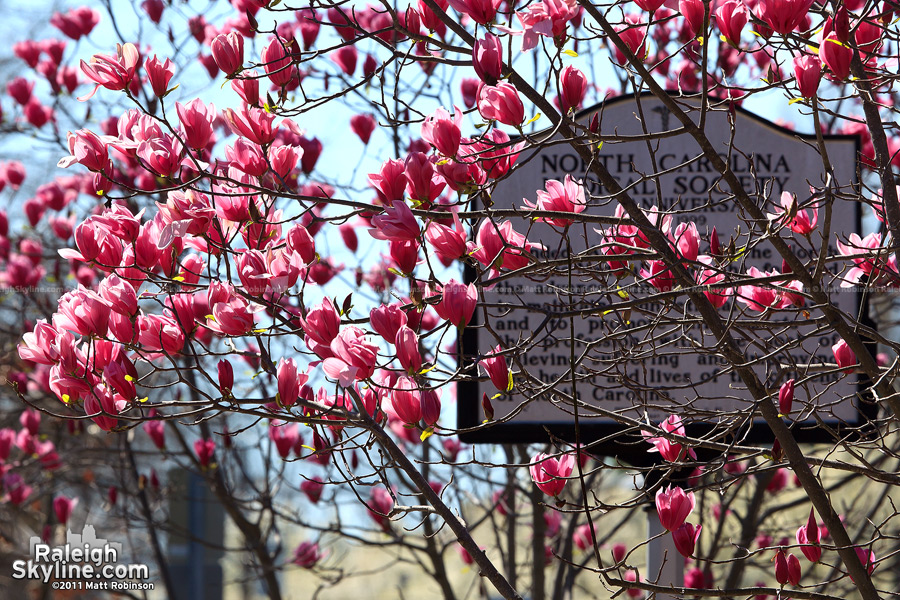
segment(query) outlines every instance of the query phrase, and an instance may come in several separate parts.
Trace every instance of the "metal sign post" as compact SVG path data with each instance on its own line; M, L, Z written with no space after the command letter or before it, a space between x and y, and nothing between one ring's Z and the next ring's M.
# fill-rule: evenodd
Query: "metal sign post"
M680 587L684 586L685 559L677 550L675 546L673 536L663 528L657 515L651 507L646 511L648 519L648 566L646 575L648 580L658 585ZM675 600L677 596L668 594L656 594L656 600Z

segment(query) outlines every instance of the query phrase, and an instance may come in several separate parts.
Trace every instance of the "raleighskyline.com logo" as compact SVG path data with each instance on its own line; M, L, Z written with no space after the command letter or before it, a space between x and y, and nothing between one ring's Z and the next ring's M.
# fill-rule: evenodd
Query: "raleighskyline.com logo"
M96 537L94 526L86 525L80 535L67 529L66 544L62 546L52 546L35 536L30 539L30 558L13 562L12 578L18 580L37 580L46 584L50 583L54 589L134 590L153 589L153 584L142 580L148 579L150 574L149 566L144 564L117 564L122 555L122 544Z

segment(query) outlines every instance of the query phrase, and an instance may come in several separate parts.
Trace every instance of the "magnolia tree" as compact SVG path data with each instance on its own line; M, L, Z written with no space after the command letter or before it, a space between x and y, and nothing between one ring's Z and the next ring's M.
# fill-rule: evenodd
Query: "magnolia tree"
M244 0L209 6L147 0L139 5L76 8L53 16L50 23L74 42L22 40L12 50L34 71L9 80L3 132L32 135L70 171L47 177L1 221L6 336L22 337L6 375L20 402L0 435L5 510L62 522L113 486L106 507L147 536L161 583L175 593L165 558L164 482L153 482L160 455L174 468L191 470L204 481L236 530L247 572L274 599L282 596L284 571L308 568L324 588L347 584L368 567L343 559L347 541L386 550L397 569L411 563L445 599L481 592L506 598L668 594L705 597L875 598L896 588L888 565L897 547L897 513L891 496L897 468L892 289L898 282L895 85L898 45L892 1L813 4L805 0L626 2L422 0L412 5ZM741 105L808 126L818 175L784 190L734 139ZM534 408L549 406L573 422L571 436L542 435L543 442L461 447L455 403L481 407L464 433L485 439ZM630 95L640 123L645 102L665 110L664 127L631 135L587 107L622 93ZM577 157L571 169L508 208L503 191L557 147ZM647 365L671 364L687 354L709 360L711 381L727 381L728 404L690 377L647 377ZM682 584L643 559L647 545L669 540L687 560ZM668 175L697 170L707 174L692 206L656 191ZM854 165L832 163L825 135L857 135ZM612 147L643 142L652 169L606 160ZM565 347L560 376L546 380L531 367ZM2 181L13 190L24 184L29 165L7 161ZM862 208L870 233L836 217L848 205ZM539 328L508 332L509 314L535 315ZM658 148L674 138L680 143L679 165L659 160ZM705 213L734 212L733 228L708 228ZM546 286L539 298L508 292L510 281ZM594 417L614 426L602 440L581 429ZM662 531L650 541L642 524L646 511ZM747 259L765 250L774 263L761 270ZM850 311L840 299L852 292L867 300ZM56 423L54 438L41 437L41 423ZM103 49L94 54L78 41L85 36ZM610 382L626 393L605 401ZM620 460L601 453L626 446ZM592 319L590 337L575 323ZM163 33L147 47L155 23ZM460 558L474 576L458 574Z

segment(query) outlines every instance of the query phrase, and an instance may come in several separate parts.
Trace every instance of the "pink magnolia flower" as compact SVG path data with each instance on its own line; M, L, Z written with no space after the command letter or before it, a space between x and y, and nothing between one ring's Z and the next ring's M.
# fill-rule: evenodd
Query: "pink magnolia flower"
M795 382L793 378L783 383L779 390L779 398L778 402L779 406L779 411L781 415L790 415L794 397L794 388Z
M260 103L259 88L259 73L255 70L245 70L239 76L235 75L231 82L231 87L246 104L253 107L259 107Z
M223 359L218 362L217 369L218 381L220 392L226 397L230 396L234 381L233 367L228 359Z
M358 58L358 53L355 47L351 45L349 46L343 46L331 54L331 60L348 76L353 76L357 66Z
M831 347L837 364L841 368L843 368L845 373L853 373L853 368L857 363L857 359L853 351L846 342L846 341L842 339Z
M407 193L411 199L427 206L439 197L446 185L443 179L435 174L433 159L421 152L410 152L404 163L407 181Z
M692 567L685 572L685 586L691 588L699 588L712 587L712 579L706 575L703 569L696 567Z
M446 26L440 19L436 13L422 0L418 0L417 4L418 12L420 17L421 25L430 31L438 34L442 40L446 32ZM435 4L439 7L439 9L445 12L449 5L449 0L436 0Z
M137 148L136 154L142 161L147 169L153 173L162 177L171 177L177 172L181 165L183 148L180 142L173 136L165 134L163 136L140 142Z
M869 574L871 575L875 569L876 557L873 551L857 547L855 551L860 561ZM852 575L851 580L852 582Z
M476 103L478 89L480 84L480 80L475 78L463 78L460 83L460 89L463 99L464 106L467 108L473 108Z
M821 559L822 553L822 549L819 545L820 539L820 534L813 510L811 507L807 524L800 527L796 533L796 539L802 552L810 562L815 563Z
M490 121L495 120L507 125L518 127L524 122L524 107L517 90L513 85L505 82L501 82L494 86L484 86L480 89L478 97L478 110L482 117Z
M144 0L141 5L141 6L152 22L157 24L160 22L165 6L164 0Z
M372 133L375 129L377 124L375 117L369 114L357 114L350 118L350 128L360 139L364 144L368 144Z
M749 17L747 9L741 0L725 0L715 11L715 21L717 26L724 36L727 42L734 47L738 47L740 43L740 39L742 31L747 22Z
M474 284L465 285L451 278L442 288L441 301L433 306L439 317L449 322L461 330L470 322L477 304L477 291Z
M401 376L396 381L390 391L390 404L389 411L406 425L413 426L422 419L422 393L416 381L410 377L406 376Z
M44 365L55 365L59 360L59 354L55 346L58 335L57 329L52 325L41 319L36 324L33 331L23 334L22 344L18 344L18 352L20 357L25 360Z
M287 459L297 444L300 439L298 428L296 423L288 424L275 420L270 423L269 430L269 436L275 447L277 452L282 459Z
M564 183L557 180L550 180L545 183L545 190L537 190L537 203L533 204L525 199L525 207L538 210L571 213L576 214L583 212L586 208L585 194L584 187L567 174ZM565 227L573 223L573 220L564 218L541 218L541 220L549 224L560 227Z
M511 221L504 221L498 225L492 221L484 220L481 225L476 236L477 248L470 254L486 267L491 267L494 272L498 272L502 268L514 270L527 266L531 260L523 252L529 252L542 246L528 242L524 235L514 231Z
M675 283L674 276L663 260L649 260L647 269L641 269L640 276L644 279L659 291L668 291L674 288Z
M692 39L701 34L704 23L704 5L702 0L679 0L678 9L684 18L686 27L689 32Z
M295 549L292 561L292 563L306 569L312 569L324 555L319 549L318 544L308 541L304 541Z
M592 548L596 545L596 536L594 531L590 524L585 523L578 527L573 534L573 542L578 549L583 551Z
M405 162L399 159L388 159L382 165L379 173L369 173L368 180L377 193L381 204L384 206L393 206L394 202L403 199L407 186L409 182L406 176L405 169Z
M428 223L425 233L425 238L432 247L440 260L445 264L452 264L452 261L462 258L467 254L467 235L457 214L453 212L453 228L436 221Z
M522 35L522 51L526 52L537 46L539 36L551 37L561 41L565 40L567 23L578 16L581 10L577 3L570 0L544 0L530 4L524 11L517 11L516 15L523 29L518 32L498 25L499 30L515 35Z
M50 107L43 106L36 98L32 98L24 107L24 115L29 124L38 129L42 127L48 122L52 120L54 116L54 110Z
M819 56L824 64L828 67L831 72L833 78L839 81L846 80L850 74L850 64L853 52L851 48L846 44L841 42L835 33L831 33L822 40L819 49Z
M696 261L699 254L699 234L695 222L680 223L676 228L673 235L676 248L681 257L688 261Z
M753 285L739 286L738 291L738 301L759 312L763 312L768 309L781 309L793 304L801 307L805 301L802 295L776 289L769 285L779 285L784 288L802 290L802 284L798 281L792 281L787 283L780 282L761 286ZM776 269L765 273L751 266L746 275L752 278L760 278L781 275Z
M390 207L385 208L383 213L372 217L373 228L369 230L370 235L377 239L395 241L417 241L420 235L420 228L410 208L404 202L396 202Z
M376 72L379 66L379 64L375 58L372 54L367 54L363 64L363 74L364 78L369 78L373 76ZM417 44L416 46L418 55L419 44Z
M757 16L763 21L775 32L784 35L788 35L803 24L813 3L813 0L760 0L757 5Z
M390 343L393 343L396 339L397 333L400 328L406 325L408 321L406 313L401 310L399 302L388 305L381 305L371 310L370 315L370 322L372 329Z
M324 489L324 482L320 477L315 476L309 479L305 479L300 485L300 489L309 499L313 504L317 504L320 499Z
M239 336L247 334L254 328L254 314L258 309L250 304L247 300L240 296L234 294L226 301L218 302L212 306L212 319L207 319L206 327L219 334L229 336Z
M91 93L77 99L82 102L91 98L101 86L107 89L115 91L125 90L132 82L141 59L139 52L134 44L127 43L123 45L117 43L117 52L116 56L96 54L92 57L89 64L82 60L80 63L82 71L86 77L96 84Z
M454 114L452 118L444 108L437 108L423 123L421 130L422 138L431 145L440 153L446 157L452 158L456 156L461 141L461 125L463 116L460 110L454 106Z
M818 214L818 210L816 206L810 211L797 209L798 203L796 196L790 192L784 191L781 196L781 206L775 208L775 212L768 215L770 220L791 220L786 224L793 232L803 235L807 235L816 229ZM794 215L792 219L790 215Z
M433 427L439 419L441 411L440 391L432 388L422 390L421 396L422 410L422 419L426 426Z
M563 113L567 113L571 110L577 110L581 105L586 93L588 85L587 79L583 72L573 66L569 65L563 69L560 75L560 102Z
M618 35L627 48L638 60L642 61L647 57L648 49L646 43L646 35L647 25L639 20L641 19L634 15L627 15L625 19L625 24L615 28ZM617 64L624 65L627 61L625 54L616 46L615 50Z
M822 63L818 56L810 54L804 54L794 58L794 72L798 88L801 96L807 98L814 98L817 92L821 78Z
M393 509L394 505L394 500L390 493L382 487L375 487L372 491L372 493L368 507L368 512L373 521L381 527L385 531L390 530L390 520L389 516Z
M238 169L242 172L253 177L260 177L265 173L268 168L264 155L260 146L244 138L238 138L233 145L225 146L225 155L229 162L229 166Z
M51 86L55 89L64 87L71 96L80 83L80 79L76 68L71 66L63 66L57 71L55 84L51 82Z
M150 314L148 315L138 315L137 322L138 341L145 350L153 352L164 352L168 354L177 354L183 349L186 335L176 320L171 317Z
M60 67L62 60L63 54L67 45L66 41L52 38L40 41L41 48L45 54L50 58L38 64L37 70L44 74L53 86L52 75L52 71ZM42 70L42 64L46 66Z
M850 269L840 287L849 287L858 283L865 276L876 272L876 264L869 255L881 247L882 239L880 233L874 232L861 239L857 233L851 233L846 244L839 240L837 242L838 251L843 256L853 256L852 260L856 266Z
M291 58L285 48L289 42L275 35L262 52L261 57L266 73L274 86L279 87L285 87L294 77Z
M89 336L96 335L104 338L108 332L110 309L109 305L95 292L80 286L76 289L68 292L59 299L58 306L58 311L53 317L53 325L58 330L69 330L83 336Z
M175 66L167 57L164 62L160 62L155 54L153 58L146 62L144 67L153 91L157 97L163 97L167 92L169 83L175 72Z
M50 23L68 37L77 41L82 37L90 34L100 19L100 15L97 11L85 6L73 9L64 14L63 13L55 12L50 19Z
M105 431L110 431L118 425L118 415L126 406L127 402L119 396L113 396L105 385L95 385L91 394L86 395L83 402L84 409L86 415L91 417L98 426Z
M783 490L787 486L788 480L788 469L780 468L776 470L774 475L765 489L773 494Z
M503 131L498 129L494 129L480 138L480 140L470 145L472 151L477 157L486 176L490 178L498 179L506 175L518 159L519 153L524 147L524 142L514 144L510 143L510 136Z
M286 247L292 253L298 255L305 264L311 264L316 258L315 242L307 228L300 224L294 224L287 234L286 239Z
M639 7L646 11L650 13L654 13L664 4L664 0L635 0Z
M16 473L7 473L3 478L2 483L7 492L7 497L10 503L18 507L26 501L33 491L33 487L26 483L20 474Z
M272 127L275 115L261 109L245 106L238 112L228 108L224 112L225 120L235 134L244 137L261 146L267 145L274 141L278 127Z
M502 76L503 60L503 52L501 40L496 36L487 32L484 37L476 41L472 51L472 58L474 70L480 79L487 85L496 85Z
M213 133L213 127L217 114L214 104L207 105L203 103L201 99L197 98L185 105L176 101L176 110L181 123L185 141L188 147L197 150L205 149L208 145Z
M143 429L156 447L161 450L165 448L165 421L161 420L148 420L143 423Z
M19 161L9 161L5 166L4 173L6 182L14 189L18 190L21 184L23 183L26 176L26 172L24 164Z
M789 583L795 586L799 585L801 577L801 569L799 561L794 554L790 554L786 555L784 549L780 548L777 552L775 560L775 577L777 582L782 585Z
M317 10L310 8L304 8L294 12L303 42L304 50L309 50L315 42L318 36L320 29L321 16Z
M99 136L87 129L82 129L75 132L67 132L67 139L68 147L71 155L60 160L58 166L62 168L66 168L77 162L91 171L97 172L104 171L110 163L106 142Z
M557 498L564 488L567 478L571 476L575 463L575 458L569 454L564 454L556 458L552 458L542 453L533 457L529 468L533 481L541 491L550 496Z
M260 250L247 250L239 253L236 263L238 276L246 292L253 296L262 296L269 288L271 277L269 273L265 255Z
M341 386L347 387L355 380L361 380L368 379L374 373L378 350L377 346L368 341L366 334L360 329L354 326L348 326L341 330L339 334L331 341L330 348L333 356L325 359L323 365L325 372L330 378L338 381Z
M210 466L215 452L215 440L207 438L205 439L199 439L194 442L193 447L198 460L201 466L205 468Z
M307 312L306 316L299 319L305 334L305 340L308 347L319 356L324 359L333 356L330 348L331 342L338 336L340 329L340 317L331 300L326 297L320 304L315 306Z
M454 437L445 437L442 441L443 450L448 461L455 462L459 453L462 449L462 445L458 438Z
M449 0L449 4L457 11L462 14L467 15L478 24L485 25L493 21L502 0Z
M215 214L215 210L209 197L205 194L190 189L182 191L175 190L167 194L167 200L165 204L157 203L162 220L167 225L171 225L177 229L183 228L184 233L188 235L200 236L205 235L209 232ZM161 238L164 239L165 233L161 233Z
M875 19L870 17L857 20L854 24L855 31L854 36L856 42L860 50L864 53L863 58L865 62L872 61L876 52L881 48L883 41L884 30L882 25Z
M53 503L53 507L56 518L60 524L65 525L68 521L74 508L78 502L78 498L70 498L63 495L59 495L54 498Z
M7 93L19 104L23 106L32 98L32 93L35 82L22 77L16 77L7 84Z
M287 182L295 168L303 152L302 148L285 144L270 149L269 154L269 158L273 171L282 181Z
M113 274L112 274L107 277L99 284L98 289L99 294L109 305L112 310L130 318L137 312L138 306L138 301L137 294L134 287L128 282Z
M436 169L447 183L449 187L455 191L467 191L486 182L487 176L477 161L477 157L470 153L467 149L475 147L469 140L465 140L467 148L466 155L450 161L441 161L437 164Z
M690 558L694 553L696 544L699 538L701 532L702 526L697 524L696 529L693 524L687 523L683 523L680 527L672 532L673 540L676 548L683 557Z
M13 53L32 68L36 68L40 59L42 51L40 43L33 40L25 40L14 44L13 45Z
M659 452L663 459L669 462L676 462L685 458L684 446L661 436L653 436L646 431L642 431L643 438L654 446L649 452ZM678 436L685 436L685 428L679 415L671 415L658 425L662 430ZM696 459L697 457L693 448L688 448L686 455Z
M656 505L661 524L667 531L675 531L682 525L693 510L695 506L695 499L693 491L686 494L682 488L678 487L673 488L670 486L665 490L659 489L656 495Z
M397 358L404 370L407 374L414 375L420 371L422 367L422 358L419 349L419 342L417 334L406 325L402 325L398 329L394 342L397 354Z
M211 49L212 55L219 69L228 76L233 75L238 72L243 68L244 51L244 41L242 36L236 32L231 32L218 35L211 41Z
M22 412L19 417L19 421L23 428L29 432L33 437L38 435L41 418L41 413L36 410L31 408L28 408Z
M277 368L278 400L279 404L286 407L292 406L297 400L299 396L301 387L306 384L309 378L308 374L304 373L300 373L293 359L282 359L279 363Z
M492 355L484 358L479 363L485 370L493 385L501 392L510 392L513 386L513 381L505 356L502 354L503 348L499 345L492 350Z
M267 292L279 295L283 294L297 283L305 268L300 254L286 249L281 249L274 251L270 248L267 252L266 257L269 277Z

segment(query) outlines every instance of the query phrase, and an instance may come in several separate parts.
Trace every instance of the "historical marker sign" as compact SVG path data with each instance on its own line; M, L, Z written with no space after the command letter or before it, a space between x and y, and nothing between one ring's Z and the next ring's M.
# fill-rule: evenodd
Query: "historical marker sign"
M522 219L512 219L519 232L530 226L528 241L544 243L545 250L534 253L547 267L538 276L502 278L485 296L489 316L483 328L465 330L463 355L469 359L489 354L498 341L506 348L519 347L515 391L493 400L496 419L517 412L512 420L462 437L468 442L519 442L547 440L546 427L561 437L572 439L574 428L570 402L562 401L572 394L570 364L575 356L576 397L602 412L579 411L582 434L586 440L599 440L623 430L610 413L657 421L687 405L707 423L750 406L750 395L714 352L696 350L714 348L715 340L699 321L688 328L653 320L661 305L634 308L629 315L599 312L575 319L573 333L569 318L554 317L554 307L569 306L573 297L583 305L607 302L616 278L608 276L609 264L599 259L569 266L559 230L543 223L530 223L525 209ZM671 230L681 221L694 221L704 239L714 226L725 246L733 236L738 247L761 236L759 228L736 205L693 139L685 135L604 143L597 158L646 210L655 205L675 215ZM706 133L740 179L744 188L762 207L767 198L777 203L782 191L794 192L802 200L809 196L809 184L821 186L825 177L814 137L795 133L737 108L731 125L726 110L707 113ZM499 186L493 197L494 208L522 208L524 198L533 202L547 180L563 180L568 173L585 184L594 197L585 214L612 216L617 202L604 196L603 188L568 143L548 146ZM746 321L760 315L747 311L742 327L754 333L739 338L751 357L773 336L788 344L806 335L810 336L788 352L798 371L811 361L833 363L831 347L837 340L830 330L820 334L795 311L766 318L785 325L754 330ZM582 116L585 123L592 113L600 110L602 134L623 137L665 132L679 125L660 100L645 94L638 103L633 96L614 99ZM819 417L829 423L856 422L860 414L854 398L858 385L851 377L837 383L837 373L813 379L797 398L821 396ZM829 136L826 142L838 185L856 182L858 140L851 136ZM459 427L472 427L482 422L481 394L495 395L496 390L488 381L459 384ZM744 272L752 265L764 271L781 268L781 259L768 242L752 243L732 268ZM860 230L859 203L839 201L833 205L830 253L835 254L835 232L844 234ZM578 223L569 230L573 254L602 244L601 225ZM859 294L838 289L838 282L832 282L832 299L842 311L859 314ZM621 282L629 298L647 297L649 293L635 289L633 276ZM811 245L800 238L795 246L802 259ZM623 446L618 441L606 446L610 452L623 452ZM751 431L750 438L767 435L759 426ZM810 419L810 411L798 412L794 418ZM658 179L642 177L660 172ZM731 310L733 299L722 310Z

